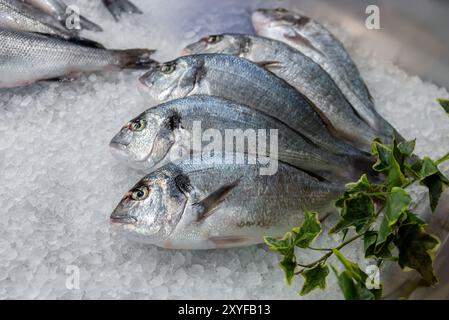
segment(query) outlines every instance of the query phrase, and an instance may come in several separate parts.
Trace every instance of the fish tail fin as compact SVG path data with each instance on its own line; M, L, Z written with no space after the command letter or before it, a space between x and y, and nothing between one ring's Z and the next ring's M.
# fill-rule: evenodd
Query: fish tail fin
M123 14L142 14L142 12L139 8L129 1L127 0L103 0L103 2L106 7L110 12L115 20L118 22L121 18Z
M129 50L116 50L114 51L117 56L118 60L117 64L119 68L124 69L148 69L158 62L149 57L156 51L145 49L131 49Z
M100 26L84 17L85 16L80 16L79 18L80 20L80 24L81 28L87 30L97 32L102 32L103 30Z

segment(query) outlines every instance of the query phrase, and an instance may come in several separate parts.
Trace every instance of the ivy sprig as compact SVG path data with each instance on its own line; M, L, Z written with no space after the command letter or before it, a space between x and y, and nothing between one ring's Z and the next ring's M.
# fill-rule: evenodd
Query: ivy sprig
M334 203L341 219L330 229L329 234L339 234L343 236L340 244L334 248L316 248L311 246L323 231L317 212L306 212L303 224L289 232L281 239L265 236L265 241L269 248L278 252L283 256L280 266L284 271L288 285L292 284L296 276L303 276L304 282L299 295L305 295L318 288L322 290L326 288L326 280L332 270L346 299L380 299L382 295L382 285L374 287L369 283L372 279L362 270L358 264L347 259L340 250L357 240L363 241L365 258L375 260L379 266L386 260L396 263L404 270L412 269L417 271L426 285L435 286L438 282L433 267L434 258L440 244L439 238L426 231L426 223L419 219L411 208L412 199L405 188L416 181L428 188L431 210L435 210L442 192L449 184L449 180L438 170L438 164L448 159L448 154L436 162L428 157L421 159L414 155L415 141L405 141L398 143L394 138L392 144L384 144L379 140L373 141L372 154L377 159L372 168L384 177L381 182L371 182L365 174L356 182L347 184L344 194ZM307 250L320 251L324 253L320 258L310 263L299 262L294 250ZM334 255L343 266L343 271L339 272L328 260ZM346 240L349 231L353 236Z

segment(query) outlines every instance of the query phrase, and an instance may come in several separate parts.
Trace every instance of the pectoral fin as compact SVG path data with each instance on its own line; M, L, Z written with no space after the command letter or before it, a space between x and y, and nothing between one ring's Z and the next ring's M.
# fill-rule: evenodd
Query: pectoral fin
M204 221L208 217L213 214L214 210L219 206L221 202L223 202L229 193L236 187L237 187L240 181L240 178L235 181L224 185L209 195L205 199L193 205L198 208L198 212L197 221L200 222Z
M266 69L269 71L275 69L277 69L282 68L282 64L280 62L276 61L259 61L254 63L261 67Z

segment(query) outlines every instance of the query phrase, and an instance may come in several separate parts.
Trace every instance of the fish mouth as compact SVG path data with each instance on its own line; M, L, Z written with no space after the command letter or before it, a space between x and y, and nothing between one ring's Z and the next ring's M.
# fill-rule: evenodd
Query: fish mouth
M110 218L110 222L113 224L118 225L131 225L137 222L137 219L126 214L124 214L116 213L115 211L111 214Z

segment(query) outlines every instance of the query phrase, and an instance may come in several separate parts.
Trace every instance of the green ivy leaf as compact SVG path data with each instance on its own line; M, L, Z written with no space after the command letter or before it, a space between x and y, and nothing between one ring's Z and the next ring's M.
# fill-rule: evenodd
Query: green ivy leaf
M445 112L449 114L449 100L445 99L437 99L437 100L441 106L445 111Z
M305 270L300 274L304 277L305 281L300 293L300 295L305 295L317 288L325 289L326 285L326 279L329 273L329 267L320 263L313 267Z
M287 232L282 239L275 238L267 236L263 238L265 242L271 250L277 251L282 254L284 255L288 255L293 253L294 248L293 239L293 235L291 232Z
M436 208L440 197L445 187L449 186L449 181L440 171L434 161L425 156L421 163L421 167L417 173L420 178L420 183L426 186L429 189L430 205L433 212Z
M338 273L334 267L333 270L337 278L338 283L341 290L346 300L359 300L360 298L360 294L358 286L349 275L347 271L343 271L340 275Z
M377 171L385 174L388 178L388 185L389 189L396 186L401 186L406 183L406 179L396 158L392 147L388 145L383 145L377 138L373 144L372 154L378 158L376 163L374 164L373 169Z
M437 249L438 249L440 242L438 238L428 233L424 229L424 225L420 225L414 218L410 219L400 226L395 244L399 251L399 258L398 262L401 268L406 269L413 269L419 272L423 279L428 285L435 286L438 282L433 269L433 263Z
M363 283L365 283L367 276L359 267L356 263L352 262L344 257L344 256L339 250L335 249L332 250L332 251L338 259L343 265L348 273L349 276L354 279L358 282Z
M302 248L307 248L318 236L321 232L322 228L316 212L306 212L303 224L298 228L294 228L292 231L294 236L293 245Z
M351 227L355 227L356 231L359 232L363 230L369 226L375 219L374 204L372 199L368 196L361 193L356 196L345 199L342 202L342 208L340 214L340 219L337 223L328 233L337 233L345 230Z
M388 226L391 227L395 225L405 214L411 202L411 198L409 194L403 189L395 186L387 196L385 216L388 222Z
M409 141L404 141L399 143L398 145L398 149L404 156L408 157L412 155L415 148L416 143L416 139Z
M411 202L411 198L407 192L403 189L398 187L394 187L388 195L386 201L386 209L378 234L376 248L375 252L378 253L383 250L389 245L393 239L391 235L394 231L397 226L398 222L402 221L406 216L406 212Z
M386 241L378 245L377 242L378 232L374 231L366 231L364 237L364 244L365 258L373 258L393 260L396 259L392 256L392 252L393 247L392 242L392 237L388 237Z
M380 299L382 291L381 289L368 290L364 284L354 279L352 274L347 270L343 271L342 273L338 274L337 270L332 266L333 271L336 275L339 286L342 291L344 296L346 300L371 300Z
M294 275L295 277L295 272L297 265L296 256L292 253L284 256L284 259L280 262L280 266L284 271L286 280L289 286L290 285L291 285L293 281Z

